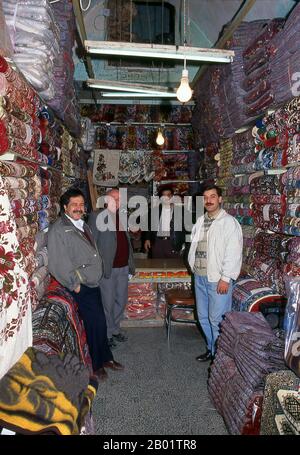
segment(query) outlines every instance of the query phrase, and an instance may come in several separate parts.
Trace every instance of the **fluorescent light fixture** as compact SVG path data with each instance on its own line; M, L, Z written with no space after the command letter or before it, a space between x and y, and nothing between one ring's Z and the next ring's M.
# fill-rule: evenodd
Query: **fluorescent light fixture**
M121 92L104 92L100 95L105 98L172 98L176 99L176 93L166 92L149 93L145 93Z
M161 92L166 93L166 87L155 86L139 84L129 83L124 83L116 81L99 80L93 79L88 79L86 82L88 86L92 88L112 90L113 91L120 91L138 93L152 93L156 94ZM172 93L174 92L169 92Z
M85 48L88 53L92 53L111 56L139 57L165 59L179 60L198 61L221 63L230 63L233 61L234 51L219 49L190 47L153 44L147 44L123 42L103 41L95 41L85 40L84 43Z

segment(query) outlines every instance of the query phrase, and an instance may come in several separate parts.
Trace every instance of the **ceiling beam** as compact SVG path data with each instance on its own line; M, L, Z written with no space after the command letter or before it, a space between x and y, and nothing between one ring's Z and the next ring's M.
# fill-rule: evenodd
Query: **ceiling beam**
M223 34L220 38L215 44L215 47L222 49L226 43L232 36L234 32L239 26L250 11L256 2L256 0L245 0L243 4L238 11L229 24L225 29ZM207 69L209 65L202 65L199 69L194 78L191 84L193 88L202 76Z
M122 42L104 41L92 41L86 40L84 43L85 49L90 53L113 56L120 56L139 57L165 59L195 61L200 61L222 63L229 63L233 60L234 52L229 50L210 48L204 48L185 46L178 46L166 45Z
M138 93L136 92L147 93L153 93L164 92L164 93L168 91L168 87L163 87L159 86L142 84L130 83L119 82L119 81L106 80L88 79L86 82L88 86L92 88L103 89L113 91L120 91L131 92ZM170 92L175 92L172 88Z
M84 42L87 38L87 37L82 11L80 5L80 1L78 0L72 0L74 13L75 15L78 29L78 33L80 37L81 41L81 45L84 50ZM87 56L84 57L84 62L87 73L90 78L94 78L94 73L91 60L91 57L87 55Z

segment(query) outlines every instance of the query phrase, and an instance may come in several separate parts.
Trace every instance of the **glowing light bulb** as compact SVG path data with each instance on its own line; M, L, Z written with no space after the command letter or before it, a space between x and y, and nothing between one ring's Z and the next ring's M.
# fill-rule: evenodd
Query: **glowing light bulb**
M181 81L176 93L177 97L178 100L183 103L187 102L191 99L193 92L189 85L188 72L188 70L184 69L183 68Z
M165 140L164 139L163 135L160 129L158 132L158 134L156 139L156 143L159 145L163 145Z

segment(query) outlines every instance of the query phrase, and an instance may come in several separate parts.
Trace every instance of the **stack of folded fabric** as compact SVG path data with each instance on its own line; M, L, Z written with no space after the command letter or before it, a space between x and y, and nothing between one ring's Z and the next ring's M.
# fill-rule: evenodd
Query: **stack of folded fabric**
M151 283L129 283L128 292L128 303L126 304L124 316L125 318L130 319L140 320L145 319L152 319L156 317L157 293L153 284Z
M195 87L195 91L194 96L197 101L193 114L192 121L192 125L195 133L198 138L199 145L206 146L211 143L217 142L221 136L224 136L224 132L222 129L220 113L218 109L218 98L216 88L220 81L220 65L214 65L208 69Z
M224 199L224 209L233 216L239 221L241 225L246 225L250 226L253 225L252 211L250 202L249 189L250 191L249 180L249 175L245 174L243 175L237 176L229 181L229 185L226 192L226 196Z
M34 163L25 162L13 162L15 163L5 162L1 163L1 168L3 177L8 193L10 201L12 213L14 214L17 227L17 234L20 245L20 249L24 257L26 271L30 277L35 269L34 251L33 248L34 242L34 238L39 228L38 219L39 211L41 207L41 181L37 174L39 168Z
M247 93L244 97L244 102L246 106L246 115L249 117L254 117L263 113L272 103L274 99L274 87L272 86L270 74L271 72L270 56L272 55L273 51L271 43L273 39L283 27L284 23L284 19L273 19L264 27L262 31L250 44L243 52L245 78L243 82L243 87Z
M226 314L225 319L221 324L221 333L219 337L216 356L212 365L208 385L209 394L216 407L224 419L229 432L233 434L259 434L261 414L262 410L263 392L266 375L284 368L284 341L274 335L268 323L261 313L247 313L231 312Z
M254 172L255 151L255 147L254 138L251 129L249 129L243 133L235 134L232 138L233 145L232 168L232 174L246 174Z
M300 187L300 167L294 167L289 169L282 177L281 181L283 186L283 191L287 199L285 215L283 221L283 231L287 234L300 235L300 193L299 195Z
M40 134L38 120L36 115L40 106L40 102L35 92L20 75L18 72L14 71L4 58L0 56L0 104L1 108L0 123L0 154L7 152L14 152L37 161L39 160L37 149Z
M290 370L285 370L272 373L267 375L264 392L262 413L260 435L300 435L300 429L299 424L300 420L300 397L299 393L300 385L300 378L296 376L294 372Z
M270 80L271 83L274 88L275 101L276 105L280 104L289 100L296 94L293 88L296 80L291 77L299 72L299 67L300 51L298 43L298 38L300 31L300 5L297 4L287 19L283 29L275 36L271 43L272 52L270 62L271 71Z
M230 137L239 128L248 122L251 116L245 112L245 104L244 97L246 93L242 86L245 75L244 71L243 52L248 45L260 32L266 21L255 21L242 23L235 31L232 37L226 44L226 48L233 50L235 54L233 61L230 65L213 65L208 69L195 88L195 97L197 100L197 104L193 114L192 123L195 129L202 140L202 145L217 141L221 137Z
M190 123L192 116L192 107L188 106L162 106L138 105L140 104L123 106L104 104L106 105L81 105L81 116L90 118L94 123L101 122L126 122L165 123Z
M242 274L249 274L249 261L252 257L252 252L254 248L255 237L257 229L255 226L248 226L242 225L243 239L243 257L242 270Z
M56 355L50 357L32 347L27 349L18 361L10 369L0 381L0 425L19 434L41 434L76 435L80 433L97 391L98 383L89 376L89 371L76 355L72 354ZM22 390L21 395L18 390Z
M283 273L283 260L287 253L287 244L289 239L286 235L264 232L259 231L255 236L253 248L251 255L248 260L248 271L253 277L264 285L271 287L275 291L285 296L285 289Z
M54 61L54 80L53 80L55 92L54 97L49 101L49 105L53 108L58 117L62 119L69 131L78 136L81 128L80 119L80 112L78 103L76 97L74 83L74 65L72 57L73 53L73 49L75 42L75 32L76 28L75 19L72 2L54 2L51 5L55 20L59 28L59 39L61 51Z
M216 158L219 158L219 147L218 143L211 143L206 146L204 150L204 158L203 167L204 168L200 169L201 174L202 179L210 179L208 180L214 179L218 177L219 170L218 163Z
M3 9L10 34L12 42L14 43L14 53L13 58L19 69L38 92L47 100L53 98L54 94L53 78L54 62L60 52L59 39L59 30L54 18L52 10L47 0L15 0L6 0L3 3Z
M232 175L232 167L233 147L233 143L231 138L227 138L229 139L224 139L220 140L220 145L219 149L220 157L220 164L219 177L233 176Z
M262 229L277 232L282 232L285 198L282 196L280 180L278 175L263 175L265 176L256 177L251 180L250 187L251 198L253 205L253 218L256 226Z

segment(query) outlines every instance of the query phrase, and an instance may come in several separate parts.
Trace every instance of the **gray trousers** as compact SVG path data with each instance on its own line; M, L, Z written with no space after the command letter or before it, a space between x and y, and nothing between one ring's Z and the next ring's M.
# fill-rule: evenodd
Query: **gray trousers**
M107 337L111 338L113 334L117 334L120 333L120 323L123 317L125 306L128 300L128 276L129 270L128 266L118 268L113 268L110 278L102 278L100 282L100 286L102 301L106 319L107 329Z

